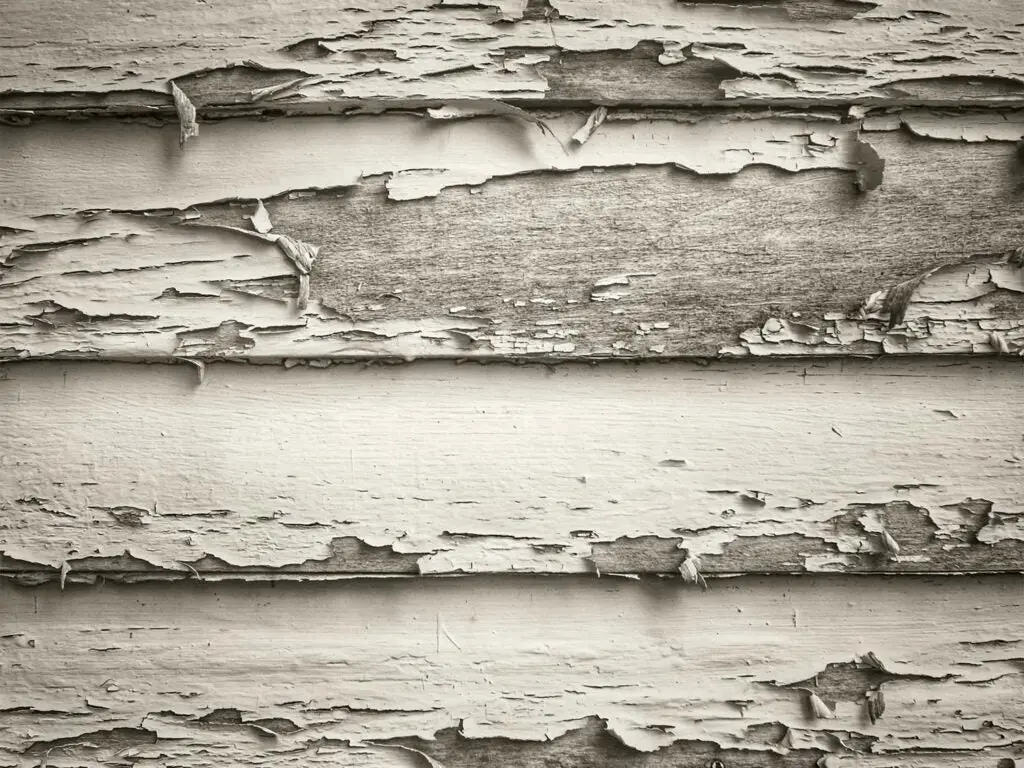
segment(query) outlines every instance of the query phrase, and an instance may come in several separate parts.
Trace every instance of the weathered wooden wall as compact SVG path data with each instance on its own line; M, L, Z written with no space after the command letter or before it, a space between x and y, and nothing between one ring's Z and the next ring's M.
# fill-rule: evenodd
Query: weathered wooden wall
M1024 564L1024 13L1016 0L526 0L373 2L360 9L322 2L91 0L72 10L53 0L10 0L0 14L0 768L311 765L701 768L1012 768L1024 758Z

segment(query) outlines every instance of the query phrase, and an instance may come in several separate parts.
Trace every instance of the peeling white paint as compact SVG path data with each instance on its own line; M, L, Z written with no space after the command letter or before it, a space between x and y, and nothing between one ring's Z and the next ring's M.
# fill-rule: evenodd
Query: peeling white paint
M524 17L525 1L457 5L430 1L376 2L369 9L342 9L321 0L302 4L221 2L212 7L145 2L133 6L130 37L119 34L126 14L115 1L91 5L89 13L68 15L56 0L16 0L10 8L11 21L0 35L8 65L4 87L20 93L113 92L163 92L165 81L241 64L278 73L271 85L254 88L250 98L297 106L347 100L413 98L578 98L581 91L618 101L829 100L839 103L868 99L896 101L909 98L931 81L955 78L1002 78L995 92L966 83L948 82L946 102L976 94L976 103L1021 95L1024 69L1018 8L1013 0L968 4L946 0L877 0L862 6L790 3L756 5L665 0L552 0L550 12ZM577 66L592 83L566 82L551 58L602 53L602 67ZM628 53L640 43L661 46L649 54L647 78L634 76ZM694 89L701 79L687 69L715 61L722 65L721 83Z
M292 119L287 122L237 119L204 126L203 133L169 163L165 160L166 139L176 131L129 123L44 123L25 130L0 125L0 183L6 191L0 211L0 225L23 226L34 216L98 209L128 210L185 209L191 205L227 199L263 199L292 190L353 186L366 176L389 175L388 189L392 199L405 200L434 196L446 187L482 184L492 178L542 171L570 171L585 168L670 164L701 174L733 174L752 164L770 165L792 172L817 168L855 169L856 162L849 154L857 127L813 117L699 116L692 120L609 120L583 146L569 143L584 116L568 113L544 120L557 141L527 122L500 117L433 121L418 116L391 114L369 117ZM828 137L828 144L809 147L809 135Z
M958 765L992 767L994 757L1016 748L1024 704L1015 640L1022 634L1018 578L963 578L936 584L927 580L869 581L750 578L719 583L704 593L620 581L518 580L351 582L342 590L323 585L152 585L141 587L2 589L6 637L31 638L33 643L3 642L5 710L0 715L0 757L6 765L34 765L51 744L48 763L61 766L110 761L119 749L137 759L165 759L184 766L271 760L280 765L334 764L393 765L394 748L352 755L353 748L414 735L428 740L441 729L457 728L469 740L504 737L558 748L558 738L596 715L612 734L634 750L657 753L686 738L750 750L751 757L809 749L853 757L858 765L937 766L928 750L952 750ZM885 714L872 725L865 716L862 694L855 690L837 699L821 688L835 718L808 720L804 684L832 663L852 663L874 649L886 660ZM459 645L438 637L440 621ZM120 740L111 738L110 729L125 729Z
M56 569L70 560L69 583L91 568L81 558L129 555L142 564L188 575L186 565L209 555L235 567L290 568L311 560L311 572L328 569L336 537L352 537L393 558L409 557L400 572L531 572L594 573L593 559L603 547L626 537L653 536L666 543L663 570L673 571L688 553L704 559L742 544L791 534L804 538L772 561L773 570L878 570L889 562L878 526L891 530L901 546L899 568L947 569L942 542L962 545L949 562L1015 568L1014 554L993 557L971 544L971 530L985 543L1019 539L1022 413L1016 408L1021 362L848 361L813 364L740 361L703 368L689 365L528 368L436 364L360 370L350 365L319 370L209 365L201 388L183 366L31 363L8 365L0 382L0 409L7 414L0 449L5 458L0 549L7 557ZM662 465L666 455L687 460L686 469ZM626 547L613 548L604 558L621 563ZM355 553L350 568L366 568L367 556ZM875 506L905 501L921 510ZM965 413L961 420L941 415L940 408ZM744 555L734 554L735 570L743 571ZM986 500L971 514L969 499ZM822 546L836 555L822 559Z

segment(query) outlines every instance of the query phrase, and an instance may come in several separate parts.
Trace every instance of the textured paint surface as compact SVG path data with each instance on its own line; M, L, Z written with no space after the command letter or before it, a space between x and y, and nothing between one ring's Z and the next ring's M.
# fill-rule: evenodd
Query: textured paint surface
M450 764L710 766L717 759L735 766L820 766L824 757L845 758L838 766L993 768L1001 758L1019 754L1024 702L1020 660L1024 613L1020 577L915 580L748 578L718 582L707 592L683 590L672 584L585 581L573 579L368 581L328 585L179 584L66 589L1 586L4 701L0 716L0 761L7 766L177 765L426 765L422 758L397 748L400 744ZM865 696L882 693L886 712L873 724L866 715ZM812 692L834 717L814 719L807 706Z
M93 579L96 574L190 578L199 572L243 577L494 572L675 573L692 556L701 572L959 572L1021 569L1024 420L1019 403L1022 363L895 359L798 364L769 360L692 364L526 367L435 364L389 367L336 366L328 369L208 365L202 385L190 367L30 363L8 364L0 381L2 485L0 492L0 546L6 572L28 579Z
M137 108L169 105L166 83L172 79L200 104L258 104L299 111L360 100L482 98L694 104L747 100L848 103L857 100L951 103L1021 100L1024 93L1024 47L1017 0L966 3L959 0L768 0L758 3L657 0L496 0L486 3L425 0L374 2L370 8L341 8L330 2L221 2L97 0L82 14L69 14L57 0L8 1L0 41L5 56L0 75L8 107L43 107L63 102L32 97L69 94L68 103Z
M230 358L261 360L394 357L602 357L942 353L1019 354L1024 336L1021 272L1020 162L1012 138L1024 131L1020 113L948 113L907 110L848 123L829 113L609 113L583 144L571 139L590 114L568 112L539 124L506 118L449 120L391 113L376 117L225 121L208 125L180 152L177 130L111 121L43 122L24 128L4 128L0 250L0 357L96 357L109 359ZM863 194L854 189L858 142L865 139L887 162L881 186ZM885 291L922 275L899 322L886 306ZM314 264L300 269L281 244L294 241L319 250Z

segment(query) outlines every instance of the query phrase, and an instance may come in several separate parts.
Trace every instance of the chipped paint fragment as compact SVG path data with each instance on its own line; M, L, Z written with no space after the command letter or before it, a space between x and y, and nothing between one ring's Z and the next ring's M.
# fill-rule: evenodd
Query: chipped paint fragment
M590 139L593 134L604 122L608 115L607 107L599 106L590 113L582 126L571 137L572 142L578 145L583 145Z
M261 234L266 234L270 232L273 227L269 214L262 200L258 200L256 211L249 218L255 231Z
M437 120L457 120L478 117L506 117L537 126L540 131L552 139L565 151L565 145L548 123L537 115L522 108L496 100L459 100L449 102L443 107L426 109L428 116Z
M700 558L692 554L688 554L679 567L679 571L685 584L698 584L705 590L708 586L706 580L700 570L701 565Z
M862 138L858 137L853 144L854 160L856 171L856 187L861 192L866 192L875 189L881 185L885 166L885 161L877 152L873 146Z
M199 128L196 119L197 115L195 107L188 97L174 81L170 81L170 88L179 122L179 145L182 149L190 138L198 136Z
M312 266L319 252L319 247L297 240L286 235L277 235L276 240L277 246L281 251L295 266L299 274L299 288L296 300L296 311L301 312L305 310L308 304L310 287L309 282Z
M819 696L813 692L807 691L807 698L808 704L813 718L818 719L834 719L835 715Z

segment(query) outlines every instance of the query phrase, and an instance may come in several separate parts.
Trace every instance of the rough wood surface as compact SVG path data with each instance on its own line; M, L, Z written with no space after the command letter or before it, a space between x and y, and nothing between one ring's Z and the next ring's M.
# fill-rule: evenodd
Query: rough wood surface
M71 768L114 764L196 766L259 765L427 766L479 765L806 768L837 765L876 768L997 768L1021 753L1024 703L1020 656L1024 619L1019 576L947 579L747 578L717 582L707 592L680 590L677 585L561 579L368 581L318 585L200 584L25 588L0 585L4 692L0 721L0 760L5 766ZM872 723L865 702L881 695L885 710Z
M0 381L2 484L0 488L0 550L5 574L29 581L93 579L104 574L129 578L294 578L496 572L673 574L677 577L752 572L953 572L1022 570L1024 415L1020 407L1021 362L956 362L915 358L797 364L772 360L693 364L528 367L436 364L363 368L209 365L201 382L193 366L27 363L7 365Z
M59 0L8 0L0 33L2 105L16 117L17 110L93 108L136 111L170 110L169 81L175 81L203 111L228 106L301 112L340 108L367 101L476 98L568 102L699 104L731 102L812 103L1020 104L1024 98L1024 43L1017 0L957 0L766 0L754 2L651 0L493 0L484 3L443 0L380 1L358 9L320 0L254 3L243 0L194 3L190 0L97 0L72 15Z
M0 344L0 357L90 357L130 360L178 357L263 360L380 357L604 357L930 353L1018 354L1024 346L1022 271L1021 160L1013 142L1024 130L1022 113L947 113L906 110L847 123L830 113L611 113L582 146L571 139L589 113L540 114L544 125L507 117L454 121L393 113L375 117L230 120L208 126L181 151L176 128L109 121L36 123L26 128L0 128ZM886 162L881 186L862 194L855 187L868 144ZM280 237L319 249L308 275L288 258ZM257 233L251 218L259 209L268 212Z

